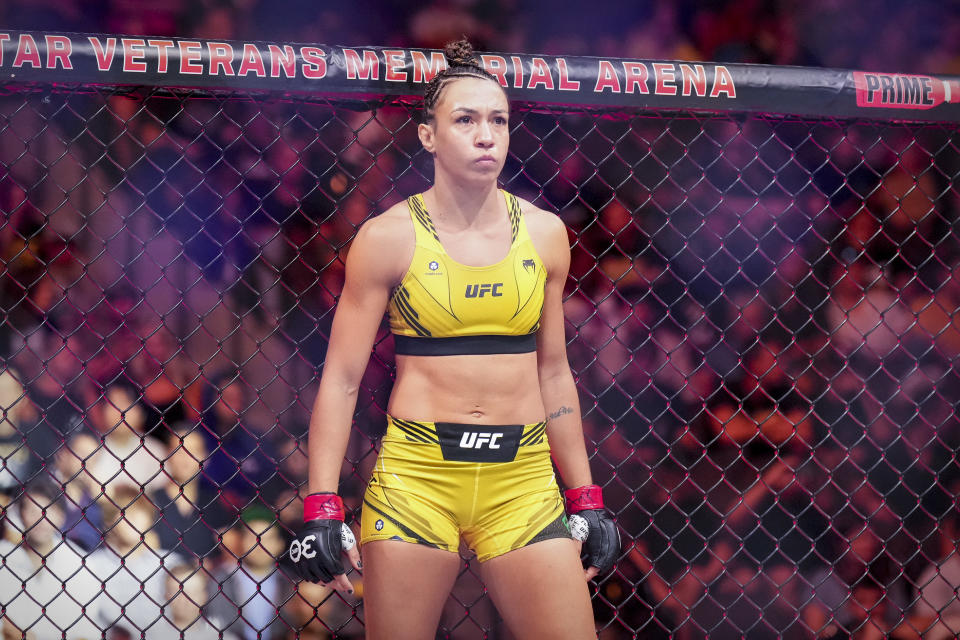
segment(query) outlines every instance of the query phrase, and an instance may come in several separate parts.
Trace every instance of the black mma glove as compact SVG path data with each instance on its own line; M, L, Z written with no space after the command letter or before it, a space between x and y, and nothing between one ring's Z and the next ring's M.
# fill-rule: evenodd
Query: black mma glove
M333 493L315 493L307 496L304 501L304 525L300 533L289 547L289 558L293 562L300 577L311 582L329 583L338 575L346 572L340 555L355 546L355 538L349 527L344 524L344 510L341 498Z
M620 536L616 524L610 515L604 508L600 486L595 485L588 485L568 490L564 493L570 528L572 536L583 543L583 555L586 566L599 568L600 576L610 571L620 552Z

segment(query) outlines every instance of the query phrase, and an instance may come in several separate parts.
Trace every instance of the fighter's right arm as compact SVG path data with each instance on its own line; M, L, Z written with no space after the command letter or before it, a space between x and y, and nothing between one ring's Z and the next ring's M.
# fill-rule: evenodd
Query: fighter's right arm
M413 249L413 232L408 217L405 221L391 210L363 224L351 245L346 262L344 286L335 311L328 348L309 427L308 455L309 459L309 493L337 492L341 466L348 442L360 384L392 289L398 283L410 260Z

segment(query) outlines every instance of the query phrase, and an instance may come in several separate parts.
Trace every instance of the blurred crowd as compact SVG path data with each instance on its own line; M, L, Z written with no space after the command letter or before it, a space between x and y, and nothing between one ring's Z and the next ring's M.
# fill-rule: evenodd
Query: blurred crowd
M516 111L504 187L564 217L574 250L566 306L570 360L578 383L595 475L626 536L623 561L599 586L595 611L602 638L951 637L960 630L960 553L957 357L960 352L960 254L957 131L945 127L654 114L609 118ZM168 638L175 627L191 638L362 637L362 582L355 602L293 578L281 552L301 512L307 460L305 433L350 239L364 219L428 185L429 159L417 148L415 108L395 104L368 113L333 103L177 99L94 90L38 96L0 95L0 364L0 493L3 503L0 576L3 637L65 637ZM887 6L882 26L847 3L654 3L636 8L636 23L593 14L575 30L536 2L444 2L409 11L399 3L289 4L297 21L261 2L170 3L145 14L136 3L75 1L0 7L6 27L227 38L432 46L466 32L490 50L801 64L944 73L957 72L957 17L930 3ZM373 459L392 376L392 347L384 326L364 382L340 491L355 516ZM442 623L452 637L505 637L469 562Z

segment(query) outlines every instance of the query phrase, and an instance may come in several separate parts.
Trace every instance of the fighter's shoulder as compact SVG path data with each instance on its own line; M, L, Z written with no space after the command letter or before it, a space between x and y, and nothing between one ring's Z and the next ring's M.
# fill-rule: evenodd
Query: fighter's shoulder
M536 244L551 244L561 243L567 247L567 228L560 216L553 212L541 208L528 201L518 197L520 208L530 234Z
M416 240L414 228L405 203L401 202L366 220L359 228L349 250L348 264L352 263L352 269L356 270L360 264L363 271L382 279L387 282L394 283L401 277L412 257Z
M396 247L397 243L409 238L411 242L414 238L414 231L406 203L400 202L390 207L381 213L366 220L359 228L355 242L359 241L377 246L390 245Z

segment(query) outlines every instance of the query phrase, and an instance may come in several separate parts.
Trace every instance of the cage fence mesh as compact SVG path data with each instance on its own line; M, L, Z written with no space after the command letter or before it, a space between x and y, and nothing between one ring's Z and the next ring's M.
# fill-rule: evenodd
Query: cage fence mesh
M945 638L960 630L960 554L957 394L960 145L956 126L747 115L553 108L529 103L514 108L503 188L560 215L569 228L573 257L565 302L569 358L578 384L593 473L621 527L625 545L617 568L592 588L600 638L796 638L884 633ZM306 478L306 430L351 238L365 219L429 185L432 164L417 142L417 106L391 99L365 103L212 93L7 85L0 96L0 358L0 457L4 508L0 597L4 631L14 637L178 637L182 629L234 638L363 637L362 578L354 600L295 579L281 552L300 518ZM354 519L375 454L393 373L392 341L384 324L363 383L340 489ZM475 562L464 552L463 572L445 610L438 638L510 638L480 583Z

